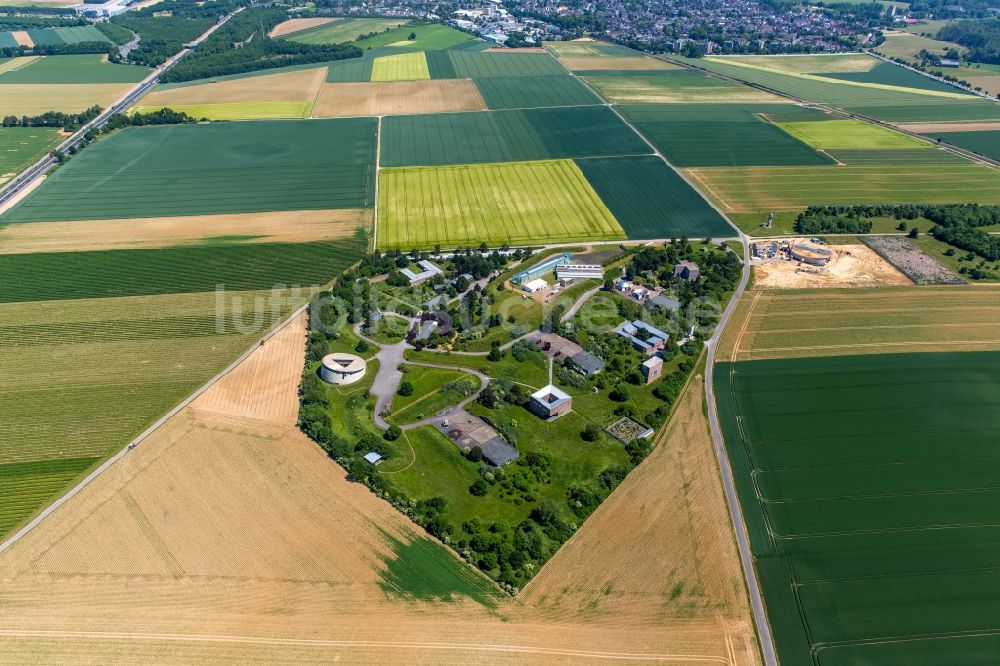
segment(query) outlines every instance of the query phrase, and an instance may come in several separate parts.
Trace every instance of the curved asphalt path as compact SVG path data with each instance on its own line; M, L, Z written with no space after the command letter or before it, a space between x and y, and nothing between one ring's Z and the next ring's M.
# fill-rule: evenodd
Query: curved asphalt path
M754 568L747 529L742 516L739 500L734 483L732 470L726 451L719 420L713 383L713 367L719 340L748 283L751 269L749 259L749 237L741 233L744 256L741 280L734 294L726 308L711 338L706 342L707 352L707 362L705 374L705 388L710 428L739 552L764 662L769 666L777 666L778 662L761 592Z

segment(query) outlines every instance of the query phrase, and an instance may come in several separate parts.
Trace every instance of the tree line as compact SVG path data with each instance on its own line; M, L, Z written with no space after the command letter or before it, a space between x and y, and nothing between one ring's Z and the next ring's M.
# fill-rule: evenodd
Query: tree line
M287 66L332 61L362 56L362 51L355 46L345 45L309 45L281 39L271 39L268 35L271 29L288 18L287 11L275 8L260 8L246 10L234 16L207 39L191 54L166 73L161 80L165 82L179 82L215 76L222 76Z
M938 33L938 39L957 43L969 49L966 57L969 61L994 64L1000 64L1000 20L996 19L981 20L962 20L943 26Z

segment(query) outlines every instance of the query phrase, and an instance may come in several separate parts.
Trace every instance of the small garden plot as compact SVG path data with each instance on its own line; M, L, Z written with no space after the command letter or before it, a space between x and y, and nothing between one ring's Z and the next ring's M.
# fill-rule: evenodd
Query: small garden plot
M401 81L424 80L430 78L426 58L421 52L376 57L373 62L371 81Z
M651 429L626 416L624 416L609 424L606 429L609 434L617 440L624 444L629 443L636 439L649 437L653 434Z
M385 169L381 171L378 224L378 247L383 248L473 247L481 244L529 244L542 237L552 241L624 239L624 232L572 161L543 161L426 168Z

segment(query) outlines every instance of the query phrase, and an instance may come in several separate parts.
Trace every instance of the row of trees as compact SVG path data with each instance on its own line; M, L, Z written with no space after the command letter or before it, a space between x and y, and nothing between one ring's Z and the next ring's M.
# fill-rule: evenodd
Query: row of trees
M117 48L101 40L100 42L83 42L68 44L36 45L32 47L21 46L0 48L0 57L6 58L23 56L28 54L49 56L54 55L108 54L110 59L113 53L117 55Z
M64 27L83 26L88 24L85 19L65 16L41 16L11 15L0 15L0 31L7 31L24 30L57 27Z
M998 64L1000 60L1000 20L996 19L981 20L962 20L943 26L938 33L938 39L957 43L969 49L966 55L968 60L975 62Z
M332 61L362 56L362 50L350 45L313 45L278 39L271 39L268 34L272 28L286 19L288 15L284 10L275 8L260 8L246 10L236 15L215 32L190 55L181 61L163 76L163 82L179 82L214 76L221 76L294 65Z
M55 111L50 111L34 116L25 115L20 117L12 115L4 116L2 120L2 127L62 127L68 131L72 131L96 118L102 111L101 107L95 105L80 113L66 113Z

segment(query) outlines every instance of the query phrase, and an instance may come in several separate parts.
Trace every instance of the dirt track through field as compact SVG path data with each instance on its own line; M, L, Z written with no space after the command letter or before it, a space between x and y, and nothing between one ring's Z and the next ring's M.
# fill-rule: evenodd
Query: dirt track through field
M697 381L680 400L679 415L653 454L522 594L492 610L470 601L433 602L390 596L380 584L393 548L387 536L405 542L422 537L417 527L361 485L347 482L345 472L294 427L295 390L304 355L306 322L300 318L261 346L243 363L0 557L0 663L21 660L26 653L43 663L108 663L128 661L167 663L245 662L328 663L335 661L498 664L639 662L757 664L734 551L711 456ZM584 602L589 594L598 604L592 610Z
M371 209L335 209L329 210L273 212L150 218L12 224L0 228L0 255L42 252L65 252L172 247L187 244L197 244L222 239L226 242L257 243L287 242L296 243L349 238L359 227L370 228L372 217Z
M162 107L174 105L195 105L219 103L240 103L298 101L311 101L315 99L327 76L327 71L325 67L290 72L214 82L155 91L141 100L141 107Z
M313 110L314 117L372 116L486 110L486 105L474 81L467 79L442 80L348 83L324 84Z

